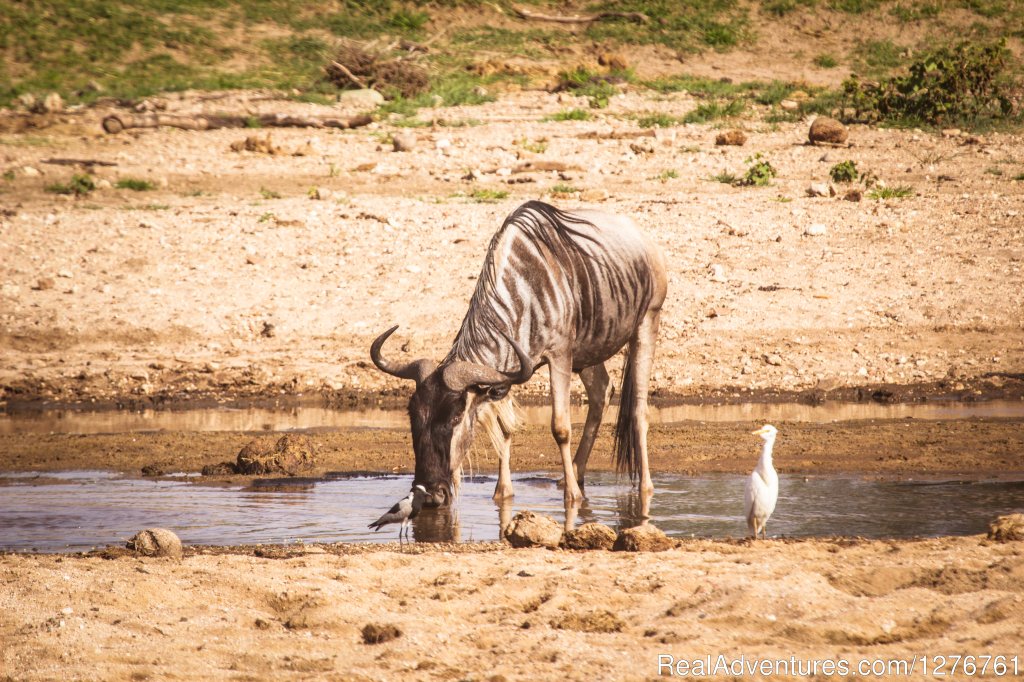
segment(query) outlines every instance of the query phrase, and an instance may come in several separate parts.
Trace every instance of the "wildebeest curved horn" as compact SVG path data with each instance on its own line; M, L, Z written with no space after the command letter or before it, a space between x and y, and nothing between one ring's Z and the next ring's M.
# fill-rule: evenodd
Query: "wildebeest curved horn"
M534 365L532 360L520 346L502 331L502 336L510 343L519 361L520 367L517 373L507 374L483 365L462 361L453 363L444 368L442 375L445 385L451 390L460 392L472 385L491 386L503 384L511 385L524 383L530 379L534 370Z
M381 371L400 378L412 380L418 384L434 370L436 365L428 359L421 359L402 365L389 362L382 357L380 352L383 345L392 334L397 330L399 325L395 325L376 338L370 347L370 355L373 362Z

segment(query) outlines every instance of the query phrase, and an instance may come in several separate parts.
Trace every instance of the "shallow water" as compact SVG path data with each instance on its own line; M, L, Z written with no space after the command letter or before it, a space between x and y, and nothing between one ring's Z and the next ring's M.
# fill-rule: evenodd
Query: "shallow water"
M41 474L9 474L0 479L0 549L50 552L88 549L123 542L140 529L157 526L174 530L185 543L226 545L266 543L395 541L398 526L388 526L377 535L365 527L410 489L411 476L355 477L342 474L321 479L262 480L247 488L197 485L184 480L144 480L103 472L79 471ZM983 533L993 516L1024 509L1024 481L892 482L849 477L781 477L779 505L768 526L769 536L821 536L908 537ZM666 474L657 476L649 514L653 524L675 537L738 537L747 534L742 516L743 476L720 475L697 478ZM479 476L465 479L456 512L426 509L414 524L416 541L483 541L499 538L499 510L491 500L495 478ZM576 522L597 521L619 528L638 524L636 494L613 474L591 473L587 479L587 497ZM562 495L553 478L545 475L514 476L516 497L505 513L528 509L565 520Z
M0 435L23 433L115 433L162 430L179 431L237 431L334 430L352 428L408 428L408 416L404 410L340 410L311 405L277 409L257 408L236 409L220 407L186 410L96 411L56 410L0 416ZM651 424L667 424L691 421L721 422L736 421L774 422L810 422L823 423L832 421L902 419L963 419L977 417L1024 417L1024 400L998 400L985 402L940 402L888 404L872 403L829 402L816 406L797 403L751 403L707 405L650 406L649 419ZM550 423L550 407L528 406L521 409L527 424L546 425ZM581 424L586 418L586 406L572 406L571 420ZM603 420L610 423L616 418L617 408L606 409Z

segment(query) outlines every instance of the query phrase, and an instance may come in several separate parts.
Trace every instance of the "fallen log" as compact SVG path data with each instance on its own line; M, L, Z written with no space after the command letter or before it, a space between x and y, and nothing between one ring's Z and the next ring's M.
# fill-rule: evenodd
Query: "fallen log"
M116 113L103 118L102 128L109 134L115 134L127 129L140 128L155 128L164 126L190 130L207 130L224 128L265 127L298 127L350 129L367 125L373 121L371 114L360 114L347 118L335 118L294 116L279 114L267 114L255 116L228 115L188 116L154 113L136 114Z
M571 164L557 161L539 160L522 162L510 170L513 174L523 173L559 171L557 172L572 171L583 171L583 168L575 164Z
M105 161L101 160L91 159L52 158L51 158L41 160L41 163L47 164L67 166L83 166L90 167L97 166L114 167L118 165L116 162Z

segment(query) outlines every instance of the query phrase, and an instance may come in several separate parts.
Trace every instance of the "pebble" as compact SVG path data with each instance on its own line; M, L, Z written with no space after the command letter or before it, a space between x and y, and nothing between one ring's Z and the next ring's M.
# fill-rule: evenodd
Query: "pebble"
M804 234L808 236L821 236L826 234L827 230L826 225L819 223L815 223L807 226L804 231Z
M57 277L70 279L73 278L73 273L66 269L62 269L57 272Z
M724 282L726 281L724 265L723 267L721 264L712 264L709 269L710 269L710 280L717 282Z
M26 177L37 177L41 175L41 172L37 169L31 166L24 166L21 170L22 174Z
M398 133L393 136L392 142L394 151L397 152L410 152L414 150L416 145L416 140L415 136L409 133Z
M821 182L814 183L811 183L807 190L808 196L815 197L830 197L836 195L836 189L831 183Z

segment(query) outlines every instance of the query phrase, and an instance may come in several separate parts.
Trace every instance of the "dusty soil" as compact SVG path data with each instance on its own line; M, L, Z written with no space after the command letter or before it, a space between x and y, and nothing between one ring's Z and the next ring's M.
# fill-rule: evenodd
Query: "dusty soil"
M973 398L993 390L1022 394L1024 364L1024 193L1017 175L1024 171L1024 140L1017 134L949 135L853 126L850 149L805 146L809 121L768 125L755 117L741 122L750 139L744 147L714 147L715 126L689 125L645 133L633 117L653 111L681 115L698 103L686 93L661 96L629 91L585 123L545 121L544 116L587 103L569 94L507 92L492 104L420 112L433 126L412 129L416 150L393 153L387 137L398 130L385 123L350 131L283 129L270 132L282 155L230 152L229 145L254 131L145 130L105 136L98 125L102 111L90 111L41 132L0 137L3 169L15 171L0 195L0 398L11 409L36 400L151 406L208 397L223 399L321 393L343 402L372 400L408 389L368 364L368 345L375 335L396 322L395 355L442 357L461 320L490 237L509 211L525 199L544 198L567 208L591 204L633 216L663 245L670 264L670 294L664 312L653 382L657 397L700 399L713 395L771 392L814 394L928 386L937 394ZM888 185L908 185L915 194L906 199L847 201L806 196L810 182L827 180L830 166L847 158ZM169 112L339 113L331 108L267 98L265 93L230 93L214 100L187 94L167 98ZM158 183L155 192L103 189L77 200L45 193L44 185L69 178L74 169L44 162L55 157L103 160L117 165L90 167L101 181L135 176ZM771 188L739 188L708 179L724 170L741 176L754 153L762 153L779 171ZM507 173L525 161L559 161L571 168L561 172ZM479 203L470 196L482 188L510 193L495 203ZM542 370L520 395L541 394L547 381ZM309 198L313 187L332 192L326 201ZM810 225L824 225L824 235L806 236ZM551 195L556 184L580 191Z
M1024 635L1020 628L1024 563L1022 543L995 544L979 536L903 542L832 540L742 542L688 541L664 553L640 554L509 549L498 546L415 548L403 555L392 549L313 546L280 554L280 560L247 552L191 553L180 562L157 559L0 555L0 631L2 671L11 679L238 679L453 680L656 679L660 657L759 660L844 661L855 676L859 665L918 658L913 679L923 679L921 657L960 655L1018 656L1018 676ZM383 644L364 644L361 631L368 624L397 627L401 635ZM809 679L790 667L779 679Z
M852 473L896 478L964 474L987 476L1024 473L1024 426L1019 419L973 419L944 421L910 420L855 421L829 424L775 423L781 431L773 460L782 473L813 474ZM167 473L200 471L205 466L234 460L241 448L259 434L231 432L150 432L87 435L79 434L24 434L0 436L0 471L53 471L73 469L109 469L139 476L144 466ZM756 459L760 442L748 433L760 424L731 422L723 423L656 425L650 431L652 470L697 475L705 473L748 473ZM317 466L301 475L318 476L333 471L413 472L413 461L409 428L396 429L354 429L331 433L308 434L317 451ZM522 429L513 442L512 470L561 472L561 462L548 428L532 426ZM589 467L593 470L611 470L612 428L606 424L600 433ZM473 469L486 472L495 470L497 460L485 441L474 445ZM204 477L203 481L222 480L224 476ZM245 477L231 477L225 480L242 481Z

